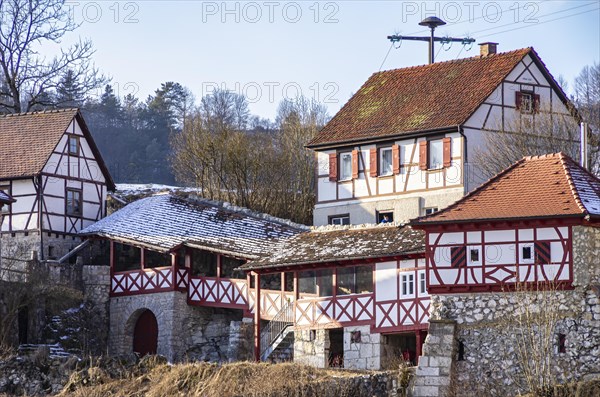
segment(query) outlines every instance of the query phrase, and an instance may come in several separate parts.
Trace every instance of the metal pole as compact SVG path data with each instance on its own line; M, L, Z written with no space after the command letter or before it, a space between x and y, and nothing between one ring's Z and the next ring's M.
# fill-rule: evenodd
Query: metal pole
M435 63L434 62L434 32L435 28L433 27L431 28L430 45L429 64Z
M587 123L583 122L580 125L580 163L583 168L588 169L587 143L588 139L587 128Z

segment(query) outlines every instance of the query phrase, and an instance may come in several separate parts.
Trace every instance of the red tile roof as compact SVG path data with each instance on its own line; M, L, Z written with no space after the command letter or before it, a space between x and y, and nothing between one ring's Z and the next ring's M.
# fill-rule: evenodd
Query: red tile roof
M100 164L110 190L114 190L114 184L103 162L84 121L78 109L63 109L48 111L0 115L0 179L8 179L33 176L41 172L49 157L73 119L77 117L89 143Z
M421 225L471 221L472 222L526 218L582 217L600 217L600 180L563 153L529 157L525 157L497 175L475 190L448 207L434 214L413 220L410 224Z
M458 60L380 72L373 74L360 89L322 130L313 138L307 147L315 147L351 141L357 141L448 128L455 128L466 121L518 63L524 57L529 54L543 65L532 47L509 52L496 54L483 57L479 56Z

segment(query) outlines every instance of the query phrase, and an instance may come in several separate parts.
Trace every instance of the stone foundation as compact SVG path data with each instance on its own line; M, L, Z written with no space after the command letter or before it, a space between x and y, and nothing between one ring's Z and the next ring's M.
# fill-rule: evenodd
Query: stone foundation
M365 326L354 326L344 328L344 368L351 369L358 369L379 370L381 366L382 346L380 333L370 333L370 325ZM355 339L353 340L353 334Z
M431 320L427 337L424 344L422 355L419 359L413 391L413 397L432 397L447 396L451 382L452 366L455 353L455 338L456 326L455 321Z
M312 366L318 368L324 368L328 367L328 363L330 347L329 334L329 330L325 329L310 330L306 329L296 329L294 332L294 362Z

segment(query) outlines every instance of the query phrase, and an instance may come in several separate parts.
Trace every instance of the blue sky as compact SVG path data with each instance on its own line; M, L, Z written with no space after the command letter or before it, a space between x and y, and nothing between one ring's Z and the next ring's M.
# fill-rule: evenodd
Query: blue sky
M507 51L530 46L534 47L555 77L562 74L570 84L583 67L600 61L600 0L540 1L278 1L230 2L214 1L68 1L74 19L83 25L63 41L66 45L81 36L92 40L96 49L95 64L110 77L121 96L131 92L143 100L165 81L176 81L189 88L198 99L218 85L249 96L251 112L267 118L273 118L280 99L301 93L325 103L332 116L373 72L383 70L427 63L427 43L404 41L400 48L391 48L386 36L392 34L427 35L428 31L417 25L426 16L436 15L448 23L435 31L438 36L473 37L477 42L494 41L499 43L499 51ZM449 48L436 47L436 62L478 55L479 49L476 43L469 51L457 42Z

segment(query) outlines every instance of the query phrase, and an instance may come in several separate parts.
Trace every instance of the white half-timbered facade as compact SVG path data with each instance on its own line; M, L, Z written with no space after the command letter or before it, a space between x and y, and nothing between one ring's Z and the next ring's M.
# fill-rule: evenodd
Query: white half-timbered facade
M16 201L4 210L5 219L0 232L7 246L10 242L30 245L29 251L37 251L39 259L58 259L78 243L77 232L106 216L106 197L108 191L114 190L114 184L80 112L76 109L59 110L0 116L0 141L2 145L0 161L0 190L10 194Z
M452 61L375 73L307 146L316 151L317 165L316 173L317 183L314 225L377 223L385 219L400 221L432 213L458 200L485 180L473 163L477 151L484 150L485 136L503 131L513 131L523 123L533 124L541 117L561 117L575 122L577 116L570 108L568 99L533 49L529 48L503 53L496 53L496 43L483 43L481 56Z

